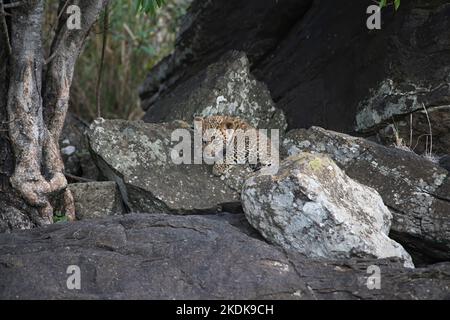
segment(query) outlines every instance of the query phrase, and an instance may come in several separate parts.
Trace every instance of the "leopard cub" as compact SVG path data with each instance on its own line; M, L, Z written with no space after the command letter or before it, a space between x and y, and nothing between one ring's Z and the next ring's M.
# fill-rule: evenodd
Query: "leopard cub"
M226 174L233 165L247 165L254 171L261 169L273 169L278 164L277 149L274 153L272 142L261 130L256 129L243 120L237 117L227 116L211 116L209 117L195 117L194 121L196 130L201 130L203 146L203 154L204 158L210 161L214 161L213 172L214 176L222 176Z

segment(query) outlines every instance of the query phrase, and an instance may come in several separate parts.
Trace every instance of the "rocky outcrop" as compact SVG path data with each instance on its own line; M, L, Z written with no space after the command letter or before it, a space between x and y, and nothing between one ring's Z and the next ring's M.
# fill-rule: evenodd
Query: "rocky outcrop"
M445 299L449 297L450 277L450 264L440 264L424 269L404 269L398 261L353 259L346 261L306 259L303 255L279 248L248 236L229 224L226 220L211 219L201 216L186 216L133 214L120 217L111 217L96 221L88 220L71 223L62 223L31 231L0 235L0 299L7 299ZM80 270L80 290L69 290L67 286L68 277L72 274L67 274L68 267L76 265ZM379 280L379 289L369 289L368 284L375 284ZM378 266L379 278L374 273Z
M431 161L412 152L394 148L388 148L361 138L357 138L316 127L306 130L293 130L286 135L283 145L289 155L294 155L305 151L326 154L330 156L346 173L350 177L361 183L376 189L393 214L392 232L391 236L404 245L407 249L419 263L424 261L428 262L450 260L450 185L449 172Z
M180 121L157 124L147 124L141 121L134 122L120 120L94 121L88 135L91 151L102 174L110 180L118 183L123 199L129 210L136 212L180 213L178 214L235 210L240 207L239 192L229 186L219 178L212 175L212 166L193 163L193 151L190 164L176 164L172 159L172 152L175 146L179 144L179 140L172 142L172 133L178 129L183 129L190 135L186 141L194 148L193 136L190 124Z
M392 216L379 195L375 190L362 185L345 175L332 160L325 156L301 153L282 162L277 174L273 176L263 175L256 175L247 180L243 188L242 197L244 211L249 222L270 242L302 253L309 257L320 257L336 259L373 256L377 258L398 257L404 260L405 266L413 267L411 257L400 245L388 237Z
M183 21L174 52L151 70L140 91L144 110L148 109L157 101L172 91L174 87L186 81L212 64L217 62L220 57L231 50L245 51L252 65L273 50L290 29L305 13L311 4L313 0L284 0L280 1L264 0L249 0L244 2L239 0L215 0L213 1L193 1Z
M408 121L409 113L422 110L423 106L431 110L450 105L450 58L448 54L450 33L450 6L446 0L433 1L413 0L403 3L397 13L390 7L382 11L382 30L368 30L366 23L368 6L373 4L372 0L358 1L344 8L339 1L281 0L252 0L248 1L224 0L201 1L197 0L192 5L185 20L174 54L164 60L150 73L141 90L144 108L152 107L157 99L163 99L218 59L228 50L239 50L248 54L252 72L261 81L267 84L277 107L284 111L290 128L307 128L313 125L348 133L357 130L370 135L394 121ZM441 133L436 130L435 141L443 140L448 131ZM422 128L418 126L415 130L418 135Z
M232 51L224 55L218 62L211 65L196 75L172 90L165 96L155 102L147 111L144 121L149 122L160 122L178 120L193 121L194 116L231 115L245 120L255 128L274 129L279 129L283 132L287 126L283 112L275 107L267 88L263 83L256 81L250 73L249 62L244 52Z
M76 218L79 220L99 218L111 215L117 215L124 214L125 210L119 190L115 182L106 181L104 182L76 183L68 185L68 189L71 191L74 198Z

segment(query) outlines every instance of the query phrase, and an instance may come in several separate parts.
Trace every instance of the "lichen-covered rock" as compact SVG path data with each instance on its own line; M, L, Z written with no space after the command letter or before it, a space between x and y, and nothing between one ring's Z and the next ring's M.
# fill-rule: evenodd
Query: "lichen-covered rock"
M24 232L0 235L0 299L448 299L450 284L450 263L439 264L422 269L406 269L396 260L354 259L342 261L330 260L315 260L289 250L285 250L249 236L222 219L210 219L205 216L181 216L154 214L130 214L124 216L57 224ZM68 277L67 270L72 264L80 267L81 290L68 290L67 285ZM373 283L370 271L377 266L381 272L380 289L370 290L368 285Z
M327 154L345 171L347 175L361 183L376 189L393 214L392 237L403 244L418 262L433 262L450 260L450 180L448 171L427 159L412 152L394 148L388 148L364 139L326 130L317 127L313 127L308 130L294 130L288 133L283 142L283 147L288 155L295 155L305 151L310 152Z
M258 175L249 178L245 183L242 194L243 207L247 218L252 226L261 232L268 241L302 253L310 257L341 258L372 256L377 258L398 257L404 260L405 266L413 267L411 257L400 245L388 237L392 215L376 191L360 184L345 175L333 161L326 156L301 153L283 161L276 176Z
M144 121L149 122L157 122L177 120L183 120L191 122L195 116L227 115L240 117L256 128L273 129L279 129L283 132L287 126L285 117L282 111L276 108L267 88L263 83L257 81L250 73L249 62L244 52L232 51L223 56L219 61L211 65L187 81L172 90L164 97L156 101L147 111Z
M115 182L106 181L104 182L94 182L69 184L68 188L72 193L75 203L76 216L78 220L98 218L111 215L119 215L125 213L125 211L119 190Z
M143 212L172 213L215 212L224 209L235 210L240 206L239 193L231 188L219 178L212 175L212 167L204 164L176 164L171 159L172 150L180 141L171 142L172 133L177 129L193 130L188 123L181 121L176 121L168 123L148 124L141 121L107 120L94 121L88 134L91 151L98 166L105 177L109 180L117 182L124 201L131 211ZM192 147L194 146L192 132L190 132Z

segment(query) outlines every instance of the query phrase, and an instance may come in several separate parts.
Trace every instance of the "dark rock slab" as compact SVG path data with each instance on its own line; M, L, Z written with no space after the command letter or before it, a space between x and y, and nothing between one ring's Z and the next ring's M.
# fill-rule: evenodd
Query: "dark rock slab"
M374 133L381 127L391 123L393 117L401 116L423 109L450 105L450 54L450 4L445 0L430 1L413 0L402 3L400 10L396 12L390 7L382 11L382 30L367 30L367 6L374 4L372 0L356 1L347 7L338 1L262 0L239 1L235 0L193 1L179 37L174 54L161 62L149 75L141 90L142 106L146 109L205 68L229 50L240 50L247 54L252 66L252 71L258 79L267 84L277 107L284 111L290 128L307 128L313 125L348 133L356 130L367 133Z
M89 151L87 140L85 134L86 131L89 127L87 123L74 114L68 113L64 125L60 140L59 142L61 154L65 165L65 170L70 176L68 177L69 181L78 182L80 181L69 177L72 176L79 177L90 180L97 180L99 177L99 173Z
M218 60L222 55L231 50L245 51L252 65L261 59L276 47L280 41L291 28L305 13L313 0L249 0L245 1L235 0L222 0L204 1L200 0L192 3L182 24L174 53L163 60L151 71L140 90L140 95L143 101L142 105L145 111L166 93Z
M379 142L385 145L401 147L414 151L415 153L430 157L438 160L446 155L450 155L450 105L444 106L430 107L425 111L424 109L417 111L405 116L396 117L389 125L379 130L374 138Z
M259 240L249 237L224 220L214 220L198 216L186 216L134 214L127 216L58 224L32 230L0 235L0 298L5 299L444 299L449 298L450 276L450 264L439 264L425 269L405 270L397 260L372 260L322 261L305 259L302 255L284 251ZM81 280L81 290L68 290L66 284L69 276L66 272L69 265L76 265L80 268ZM378 265L381 273L380 289L368 290L367 283L370 275L367 271L370 265Z

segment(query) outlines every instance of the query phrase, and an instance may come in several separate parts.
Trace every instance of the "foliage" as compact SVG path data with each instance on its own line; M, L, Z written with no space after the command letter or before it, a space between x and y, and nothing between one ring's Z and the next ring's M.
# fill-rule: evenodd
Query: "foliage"
M159 6L159 8L161 7L165 4L165 0L137 0L137 2L136 11L140 11L144 12L148 14L156 14L156 11Z
M399 10L398 9L400 5L401 0L394 0L391 2L393 2L395 10ZM380 2L379 6L382 8L387 6L388 4L388 0L380 0Z
M138 94L138 88L143 82L149 70L165 56L169 54L173 49L180 19L184 15L191 0L115 0L110 2L108 14L109 21L101 90L102 117L107 118L137 119L142 116ZM96 118L96 84L101 56L103 36L103 20L101 17L87 40L84 51L77 62L71 94L69 111L88 121ZM58 0L49 0L47 6L53 6L46 17L48 30L57 15Z
M53 223L58 223L67 222L68 220L68 218L62 213L58 211L56 211L53 217Z

